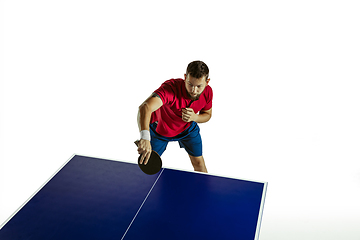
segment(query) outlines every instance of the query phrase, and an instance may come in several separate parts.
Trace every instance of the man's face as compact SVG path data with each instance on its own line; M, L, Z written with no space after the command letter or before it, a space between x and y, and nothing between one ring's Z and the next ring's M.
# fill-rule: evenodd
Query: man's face
M200 96L204 90L210 80L211 79L206 79L206 77L205 76L201 78L195 78L190 75L191 74L185 75L187 74L184 75L185 79L185 85L187 92L189 98L193 100L198 100Z

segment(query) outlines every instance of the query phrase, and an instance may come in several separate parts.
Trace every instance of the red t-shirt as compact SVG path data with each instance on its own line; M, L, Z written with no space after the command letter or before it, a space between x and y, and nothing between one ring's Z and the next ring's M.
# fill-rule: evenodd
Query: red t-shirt
M192 108L196 114L197 113L202 110L208 110L212 108L212 101L213 95L212 88L208 85L207 85L197 101L193 101L187 96L187 92L185 86L185 81L182 79L171 79L165 82L154 92L159 95L162 100L163 104L160 108L152 113L151 119L151 123L157 121L158 123L156 131L159 134L166 137L173 137L179 134L185 130L189 127L191 123L182 121L182 108Z

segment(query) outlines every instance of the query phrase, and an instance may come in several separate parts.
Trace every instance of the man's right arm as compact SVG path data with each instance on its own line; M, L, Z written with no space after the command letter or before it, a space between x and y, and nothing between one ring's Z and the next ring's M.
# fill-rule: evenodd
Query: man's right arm
M138 123L139 131L145 130L149 131L149 126L152 112L156 111L158 109L164 104L158 94L154 93L149 97L139 106L138 115ZM140 140L138 146L138 153L142 155L141 159L140 160L140 164L142 164L144 159L145 160L144 164L147 164L149 157L150 159L151 151L151 145L149 140L141 139Z

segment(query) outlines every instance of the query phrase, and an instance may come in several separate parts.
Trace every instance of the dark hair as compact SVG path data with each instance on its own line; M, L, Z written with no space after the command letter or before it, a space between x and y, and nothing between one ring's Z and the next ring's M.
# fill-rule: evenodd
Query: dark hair
M192 77L197 78L201 78L204 76L205 76L205 80L207 80L209 75L209 69L207 65L204 62L200 61L194 61L190 63L189 63L186 71L186 75L190 74Z

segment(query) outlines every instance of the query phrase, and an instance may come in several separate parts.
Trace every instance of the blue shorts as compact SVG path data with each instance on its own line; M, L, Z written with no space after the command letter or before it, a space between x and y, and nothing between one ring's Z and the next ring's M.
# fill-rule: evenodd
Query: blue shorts
M153 150L155 151L161 156L166 149L167 145L169 141L178 141L181 148L185 148L185 149L189 155L196 157L202 156L202 141L200 133L200 128L196 122L191 122L191 125L184 131L178 135L174 137L166 137L159 135L156 131L157 126L157 122L153 122L155 123L150 124L151 144Z

